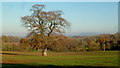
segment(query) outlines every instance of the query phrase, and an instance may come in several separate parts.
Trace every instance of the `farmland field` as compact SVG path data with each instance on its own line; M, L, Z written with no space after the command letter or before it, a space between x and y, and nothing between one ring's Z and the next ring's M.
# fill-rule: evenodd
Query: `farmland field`
M41 53L39 52L15 52L3 51L1 52L2 56L2 67L5 68L62 68L66 67L71 68L80 68L78 67L85 68L118 68L118 51L109 51L103 52L101 51L97 52L99 51L93 52L64 52L60 53L56 52L48 52L48 56L41 56Z

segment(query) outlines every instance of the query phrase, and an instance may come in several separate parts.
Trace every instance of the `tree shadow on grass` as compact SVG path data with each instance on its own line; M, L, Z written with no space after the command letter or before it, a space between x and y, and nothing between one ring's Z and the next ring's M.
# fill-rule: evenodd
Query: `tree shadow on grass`
M8 55L18 55L20 54L10 53L1 53L1 54L5 55L3 54Z
M37 66L33 65L19 64L2 64L2 68L120 68L117 66L79 66L81 65L75 66L62 66L48 65L41 65Z

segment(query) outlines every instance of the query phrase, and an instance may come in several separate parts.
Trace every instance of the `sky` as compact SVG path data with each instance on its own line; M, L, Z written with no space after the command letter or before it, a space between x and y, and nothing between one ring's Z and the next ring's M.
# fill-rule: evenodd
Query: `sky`
M22 23L20 18L23 16L29 15L33 12L30 12L32 5L37 4L42 4L46 5L46 10L62 10L64 12L63 17L71 23L71 27L65 29L66 32L65 35L77 35L81 33L114 33L118 32L118 3L116 2L3 2L2 5L2 34L4 35L21 36L26 36L28 32L26 28L25 28L21 25ZM0 12L1 14L1 10Z
M0 0L3 2L118 2L120 0Z

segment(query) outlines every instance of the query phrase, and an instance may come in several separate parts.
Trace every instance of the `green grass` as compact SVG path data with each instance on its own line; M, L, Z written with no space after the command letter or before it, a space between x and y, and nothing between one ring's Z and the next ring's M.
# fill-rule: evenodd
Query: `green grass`
M4 53L3 56L3 67L10 66L8 67L12 66L10 65L11 64L15 65L20 66L18 65L23 66L21 65L26 66L24 65L31 66L44 66L48 65L57 66L94 66L92 67L99 66L118 66L118 51L108 51L104 52L68 52L62 53L48 52L48 56L41 56L41 53L37 52L20 52L22 53L18 52L2 52Z

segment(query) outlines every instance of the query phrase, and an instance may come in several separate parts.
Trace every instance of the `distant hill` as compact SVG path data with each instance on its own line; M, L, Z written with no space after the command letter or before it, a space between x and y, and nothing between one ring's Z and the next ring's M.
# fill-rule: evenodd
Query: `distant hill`
M82 33L78 34L78 36L89 36L100 35L102 33Z
M103 33L94 33L90 32L92 33L83 33L72 35L65 35L69 37L73 37L78 36L76 37L83 36L90 36L101 35Z

